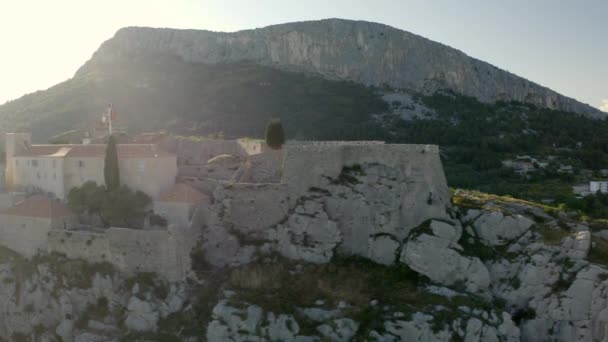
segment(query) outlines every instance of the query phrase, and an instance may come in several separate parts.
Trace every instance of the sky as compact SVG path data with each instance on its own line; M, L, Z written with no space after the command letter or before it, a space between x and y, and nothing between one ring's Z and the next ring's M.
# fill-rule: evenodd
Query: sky
M564 94L608 112L608 1L604 0L458 0L308 0L304 1L278 0L103 0L0 0L0 104L38 90L42 90L72 77L78 68L87 61L102 42L112 37L119 28L127 26L144 26L201 29L217 31L235 31L288 22L332 18L356 19L383 23L417 34L460 50L471 56L483 60Z

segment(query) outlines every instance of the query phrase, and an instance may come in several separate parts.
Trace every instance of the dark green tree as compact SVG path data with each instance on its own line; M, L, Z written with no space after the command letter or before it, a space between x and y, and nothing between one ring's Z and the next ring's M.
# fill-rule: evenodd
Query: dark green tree
M140 227L147 213L151 200L146 194L140 191L134 192L124 185L118 187L112 190L108 190L92 181L88 181L80 187L72 188L67 197L67 205L78 214L85 214L99 217L105 226Z
M112 134L109 138L108 143L106 149L104 169L104 177L106 188L110 191L115 189L120 186L120 180L118 160L116 143L115 139Z
M265 132L265 137L266 143L269 147L276 150L281 148L285 141L285 134L280 119L273 119L268 122Z

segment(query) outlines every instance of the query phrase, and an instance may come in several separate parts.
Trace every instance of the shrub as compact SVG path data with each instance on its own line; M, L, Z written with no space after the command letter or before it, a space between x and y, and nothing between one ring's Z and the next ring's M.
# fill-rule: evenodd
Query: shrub
M118 161L117 151L115 139L112 134L109 138L108 143L106 149L105 161L104 166L104 178L106 186L109 190L114 190L120 186L120 181Z
M99 186L94 182L90 181L85 183L81 187L73 188L68 195L68 206L73 210L79 214L86 213L92 215L98 215L106 226L114 225L117 226L132 226L139 220L143 219L147 213L146 209L152 200L144 193L140 191L134 192L124 185L113 189L107 189L103 186Z
M273 119L269 121L266 127L265 136L266 143L270 148L275 149L280 149L285 142L285 134L280 119Z

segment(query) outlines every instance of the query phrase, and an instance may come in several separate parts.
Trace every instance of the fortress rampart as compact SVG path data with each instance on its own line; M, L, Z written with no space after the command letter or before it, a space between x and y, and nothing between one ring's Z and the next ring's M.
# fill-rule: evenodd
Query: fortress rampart
M109 262L120 270L128 273L141 272L155 272L164 276L170 280L178 280L182 279L190 267L189 250L185 240L184 233L171 225L167 230L139 230L113 227L106 230L99 229L95 231L83 230L69 230L57 229L48 231L48 252L55 252L63 254L70 258L82 259L92 262Z
M180 158L211 167L217 167L216 163L207 164L208 156L236 153L237 158L226 157L239 168L230 180L195 176L180 179L209 197L209 201L198 205L192 219L187 223L170 222L169 228L164 230L140 230L123 228L67 230L56 227L23 235L18 221L0 230L0 242L30 256L42 251L62 253L71 258L78 258L93 262L108 262L125 272L155 272L171 280L183 279L190 270L190 252L198 242L209 251L207 255L219 265L241 264L253 259L257 247L246 245L247 241L257 241L276 251L288 253L288 257L307 255L314 260L330 258L335 249L328 248L320 259L303 250L297 243L310 243L311 234L320 234L328 246L340 242L335 251L369 257L377 234L392 234L396 239L403 238L409 230L432 218L446 218L446 208L450 206L450 194L439 156L439 148L434 145L397 145L374 141L351 142L347 141L305 142L292 141L279 150L254 153L257 149L263 150L259 141L251 140L236 141L210 140L199 141L180 140L172 142ZM332 230L334 235L326 236Z

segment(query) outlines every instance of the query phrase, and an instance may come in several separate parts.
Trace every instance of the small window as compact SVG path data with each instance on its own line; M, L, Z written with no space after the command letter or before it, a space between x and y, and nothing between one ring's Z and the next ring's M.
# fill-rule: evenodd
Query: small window
M57 174L53 173L53 180L56 180L56 175Z
M78 162L78 166L82 168L86 165L85 164L83 160L79 160Z
M52 167L55 168L56 166L56 160L53 159L52 162Z
M138 169L139 173L142 173L143 174L145 170L145 166L144 161L140 161L142 160L138 161Z
M19 166L19 160L15 160L15 165L18 166Z
M31 163L33 167L38 167L38 160L32 160Z
M41 177L40 176L40 172L37 172L37 178L40 179Z

